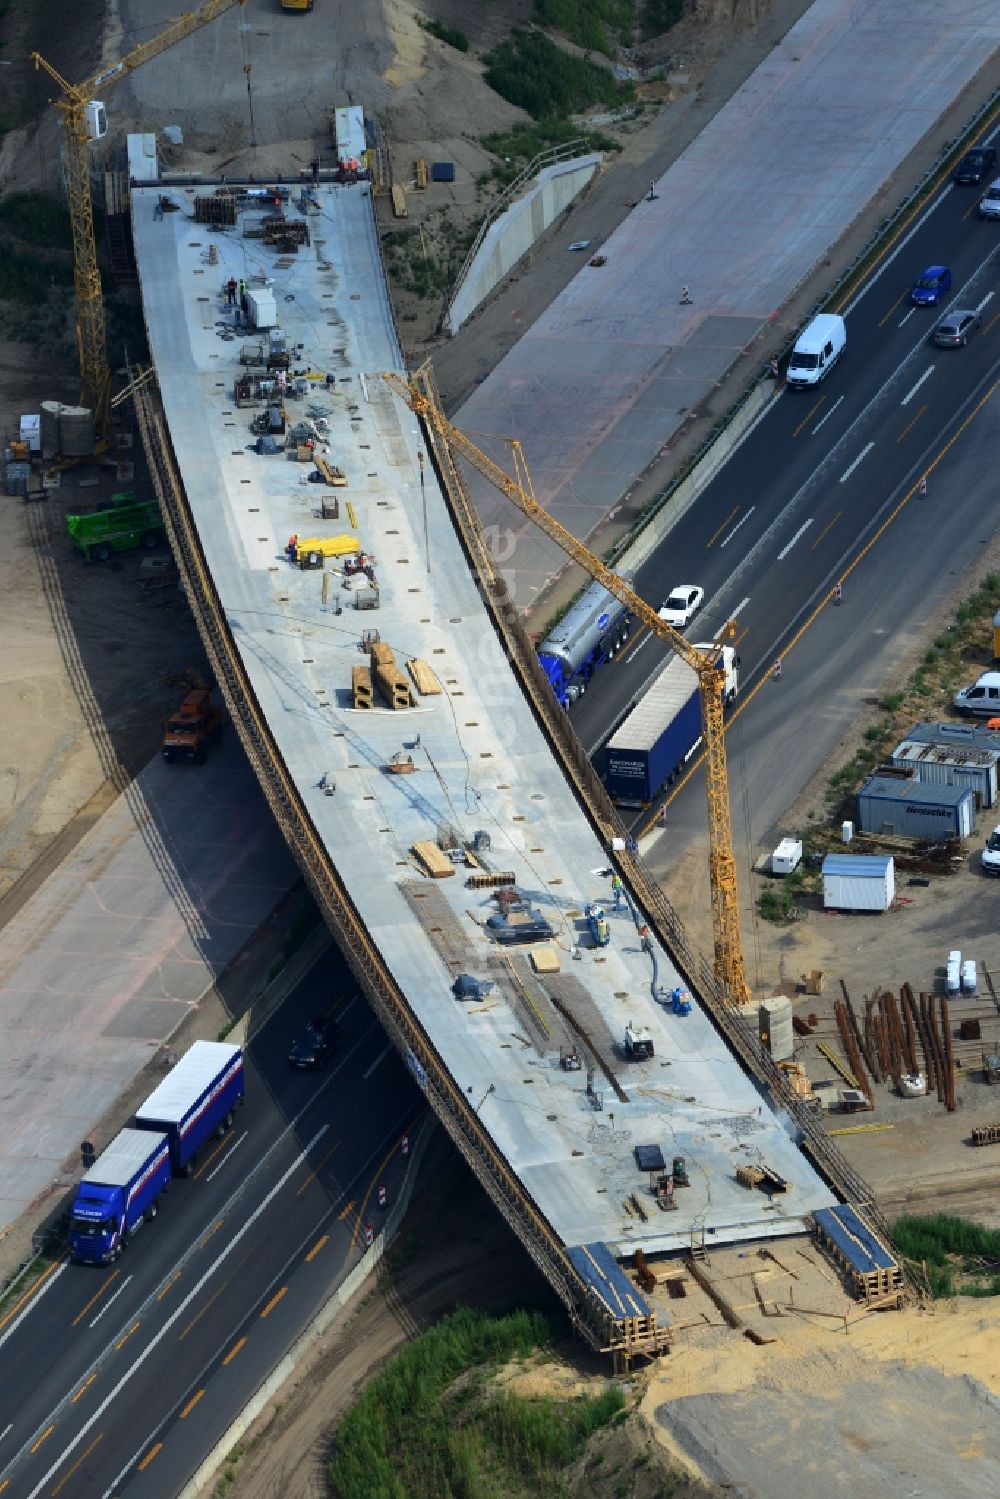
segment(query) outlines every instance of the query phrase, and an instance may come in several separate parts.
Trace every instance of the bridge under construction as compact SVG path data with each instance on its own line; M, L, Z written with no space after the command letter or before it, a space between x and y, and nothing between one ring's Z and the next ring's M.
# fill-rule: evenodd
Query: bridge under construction
M380 373L402 370L368 184L212 185L136 187L130 197L144 312L157 379L136 392L137 415L172 547L227 706L275 816L362 988L448 1133L559 1295L588 1343L623 1360L664 1347L670 1333L620 1266L633 1256L797 1234L839 1197L870 1210L870 1196L688 942L664 896L650 881L542 675L448 451L387 388ZM778 1191L747 1190L748 1168L764 1173ZM690 992L690 1014L670 1002L675 990Z

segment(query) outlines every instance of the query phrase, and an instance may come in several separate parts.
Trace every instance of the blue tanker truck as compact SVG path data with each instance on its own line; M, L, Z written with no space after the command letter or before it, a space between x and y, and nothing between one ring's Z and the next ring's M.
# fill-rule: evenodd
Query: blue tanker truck
M600 666L614 657L627 641L633 620L626 607L597 582L591 584L538 648L539 660L561 705L566 708L585 692L587 685Z
M105 1264L117 1259L131 1237L157 1214L158 1200L173 1177L192 1174L198 1149L213 1135L221 1136L232 1124L235 1105L243 1101L245 1089L243 1054L238 1045L198 1040L135 1113L132 1126L121 1131L82 1177L70 1214L68 1247L76 1261Z

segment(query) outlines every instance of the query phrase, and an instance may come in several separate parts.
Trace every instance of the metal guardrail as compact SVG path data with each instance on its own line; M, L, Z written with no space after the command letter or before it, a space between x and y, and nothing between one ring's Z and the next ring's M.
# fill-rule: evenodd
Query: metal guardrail
M469 249L456 276L445 312L445 319L451 309L490 227L506 210L524 187L546 167L587 153L591 150L587 138L581 137L537 154L491 204Z
M238 734L274 816L360 986L454 1144L567 1309L573 1325L594 1351L618 1352L623 1337L566 1256L562 1244L480 1122L413 1013L363 923L316 830L272 734L233 639L185 495L157 397L147 388L136 393L136 415L166 531L199 632Z

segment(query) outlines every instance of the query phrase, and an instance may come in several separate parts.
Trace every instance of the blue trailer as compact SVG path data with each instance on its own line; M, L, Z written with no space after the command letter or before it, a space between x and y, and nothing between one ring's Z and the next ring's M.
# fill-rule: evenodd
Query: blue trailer
M610 798L621 807L647 807L684 767L701 742L701 717L698 681L694 670L678 657L673 655L607 742L604 755L604 779ZM735 649L708 644L696 648L705 651L718 650L726 676L726 701L732 701L739 687Z
M140 1129L159 1131L166 1134L169 1144L173 1175L192 1175L196 1153L204 1142L214 1134L221 1136L232 1124L234 1107L243 1101L245 1089L243 1055L240 1047L229 1043L196 1041L135 1114L135 1125Z
M627 641L633 620L626 607L596 581L590 585L538 649L539 660L561 705L566 708L585 692L587 685L600 666L614 657Z
M117 1259L132 1235L157 1213L157 1200L171 1180L169 1143L165 1134L125 1128L109 1145L82 1179L70 1213L69 1247L74 1259L83 1262L105 1264Z

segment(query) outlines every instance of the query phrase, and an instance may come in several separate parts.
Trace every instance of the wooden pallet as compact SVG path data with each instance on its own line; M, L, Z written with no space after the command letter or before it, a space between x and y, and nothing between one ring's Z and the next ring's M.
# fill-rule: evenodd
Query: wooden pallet
M391 195L394 215L398 218L404 218L408 217L408 211L405 192L402 185L393 182L391 189Z
M412 852L426 872L431 878L438 879L453 877L455 873L455 868L451 861L431 840L419 840L412 845Z
M419 658L410 658L406 664L418 692L422 695L439 695L443 691L436 674L425 661Z
M342 469L335 465L331 465L322 455L314 455L314 460L317 470L322 474L327 486L332 487L345 487L348 481Z
M353 705L355 709L364 710L373 709L373 689L370 671L367 667L359 665L352 667L352 685Z

